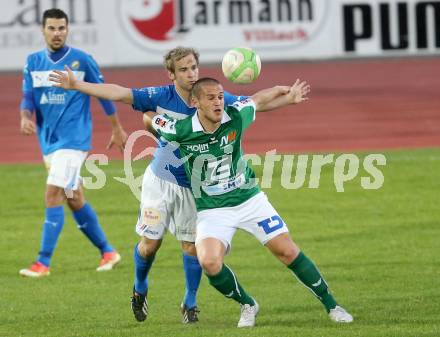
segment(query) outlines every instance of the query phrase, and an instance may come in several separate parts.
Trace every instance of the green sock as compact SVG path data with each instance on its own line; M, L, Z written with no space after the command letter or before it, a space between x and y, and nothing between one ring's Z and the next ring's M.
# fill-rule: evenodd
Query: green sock
M239 283L235 275L230 268L223 264L221 271L217 274L212 276L208 275L209 283L225 296L233 299L241 304L247 304L254 305L255 303L253 299L246 293Z
M332 295L329 291L328 286L326 282L316 266L307 256L301 252L297 257L288 267L297 277L321 302L325 307L328 313L332 309L336 307L337 303Z

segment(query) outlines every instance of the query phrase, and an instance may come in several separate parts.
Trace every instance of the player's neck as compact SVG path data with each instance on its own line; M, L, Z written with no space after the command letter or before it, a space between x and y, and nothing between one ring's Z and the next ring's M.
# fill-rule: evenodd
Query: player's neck
M203 128L206 133L213 133L220 127L221 123L221 121L217 122L214 122L208 119L204 116L202 116L197 110L197 116Z
M64 46L58 49L54 50L47 46L48 54L49 58L54 62L56 62L62 58L66 54L69 49L65 44Z
M64 44L64 45L59 48L55 49L52 48L52 47L48 45L46 46L48 51L50 51L48 52L52 54L55 53L62 53L67 51L68 49L67 45Z
M175 88L178 94L185 102L189 107L191 105L190 96L190 92L179 87L180 86L175 85Z

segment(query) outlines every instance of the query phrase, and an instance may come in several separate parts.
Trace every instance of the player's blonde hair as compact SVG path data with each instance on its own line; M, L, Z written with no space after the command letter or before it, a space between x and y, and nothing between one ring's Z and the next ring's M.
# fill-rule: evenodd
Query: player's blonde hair
M175 62L187 56L192 54L194 57L198 66L199 62L199 54L197 50L193 48L179 46L167 52L164 56L164 60L163 64L167 70L174 74L175 70Z

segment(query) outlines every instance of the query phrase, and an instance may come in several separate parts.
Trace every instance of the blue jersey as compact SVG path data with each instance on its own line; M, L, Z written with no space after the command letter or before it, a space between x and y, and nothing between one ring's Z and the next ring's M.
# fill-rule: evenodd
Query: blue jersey
M188 117L195 113L196 108L188 106L186 102L180 97L173 84L168 86L154 87L147 87L139 89L132 89L133 95L133 108L143 112L152 111L180 120ZM160 178L177 184L184 187L191 187L180 159L180 153L178 149L165 141L165 139L159 138L158 147L155 153L151 166L154 173ZM225 106L230 105L243 97L241 96L235 96L227 92L224 92Z
M29 55L23 71L23 90L24 96L31 97L35 108L36 116L37 132L41 150L45 156L59 149L72 149L86 151L90 150L91 144L92 122L90 108L90 96L79 92L55 87L48 79L48 75L54 70L64 70L65 65L69 66L77 79L95 83L103 83L103 78L97 64L91 56L80 50L70 47L66 47L66 52L59 60L53 61L50 57L47 49Z

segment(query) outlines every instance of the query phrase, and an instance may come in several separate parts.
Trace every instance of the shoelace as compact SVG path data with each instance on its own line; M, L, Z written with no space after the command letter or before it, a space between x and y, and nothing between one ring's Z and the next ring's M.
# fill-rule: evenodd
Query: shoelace
M188 309L187 312L188 318L191 320L195 318L197 318L197 316L200 311L197 307L193 307L195 308Z
M132 300L133 307L134 305L136 309L141 309L143 307L145 300L146 299L142 296L138 295L133 295Z
M254 307L248 304L246 304L241 306L241 315L244 319L248 319L251 318L254 314Z

